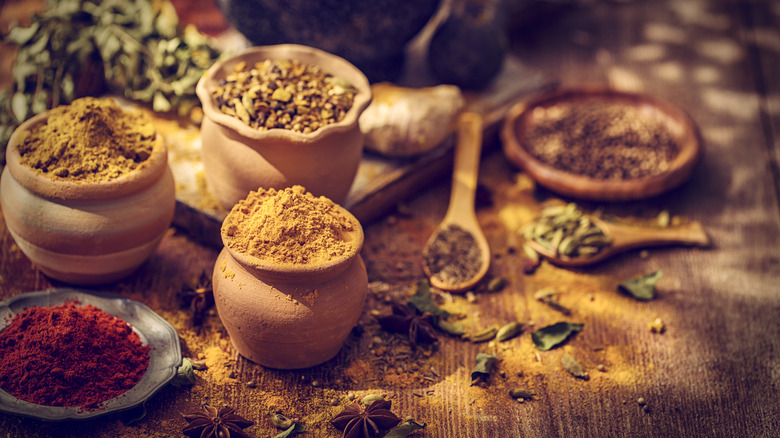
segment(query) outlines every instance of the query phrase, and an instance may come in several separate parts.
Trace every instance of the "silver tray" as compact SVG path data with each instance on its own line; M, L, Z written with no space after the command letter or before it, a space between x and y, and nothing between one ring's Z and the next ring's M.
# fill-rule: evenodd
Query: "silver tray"
M132 388L124 393L103 403L102 407L92 411L82 410L78 407L62 407L38 405L21 400L0 389L0 411L33 418L52 421L92 418L114 412L132 408L144 402L162 388L175 376L182 359L178 333L174 327L144 304L120 296L68 288L60 288L20 294L0 303L0 331L9 325L14 316L27 308L56 306L76 299L83 305L92 305L111 315L122 319L131 325L140 338L142 343L149 346L149 366L141 380Z

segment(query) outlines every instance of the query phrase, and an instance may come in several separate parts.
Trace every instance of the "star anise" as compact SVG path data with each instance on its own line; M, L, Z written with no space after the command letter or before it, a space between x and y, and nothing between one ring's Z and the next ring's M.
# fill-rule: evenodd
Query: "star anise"
M365 409L357 403L352 403L346 406L344 410L333 418L331 422L337 429L341 430L343 434L343 438L370 438L378 436L381 430L386 430L395 426L401 422L401 419L390 411L391 405L391 401L381 399L374 401Z
M248 420L234 413L234 409L229 407L225 407L218 409L205 403L201 406L201 410L182 415L190 423L182 431L187 437L212 438L250 438L242 429L252 426L254 422Z
M426 312L419 314L408 306L402 306L393 302L391 315L379 316L377 320L384 329L395 332L408 333L409 339L413 348L420 343L433 343L437 342L437 336L436 331L433 326L433 314Z
M205 313L214 303L213 290L210 277L206 271L202 271L197 284L194 288L190 286L186 286L177 294L183 307L189 307L191 314L191 323L193 327L201 327Z

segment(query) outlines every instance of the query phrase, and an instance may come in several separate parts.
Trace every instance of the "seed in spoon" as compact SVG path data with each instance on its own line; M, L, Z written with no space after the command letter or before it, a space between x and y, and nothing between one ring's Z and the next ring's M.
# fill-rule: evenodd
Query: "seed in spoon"
M440 283L448 285L457 285L471 279L479 272L481 264L481 251L473 235L459 226L451 224L439 231L428 247L423 259L433 278L437 279Z

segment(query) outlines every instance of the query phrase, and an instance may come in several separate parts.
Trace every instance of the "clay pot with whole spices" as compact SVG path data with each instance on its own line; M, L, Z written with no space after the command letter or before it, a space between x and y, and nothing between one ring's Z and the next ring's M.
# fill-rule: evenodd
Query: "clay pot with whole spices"
M215 63L198 82L196 92L203 106L204 117L201 127L202 155L206 180L210 190L225 208L229 209L251 191L260 188L280 189L298 184L315 194L324 196L341 203L348 194L362 157L363 137L358 124L359 117L371 101L371 88L363 73L342 58L314 48L290 44L251 48Z
M368 288L366 267L359 254L364 240L362 228L358 220L343 208L324 197L315 197L300 186L279 190L271 189L254 191L234 207L223 222L221 233L224 246L216 261L213 273L213 285L216 308L235 348L245 357L264 366L280 369L300 369L322 364L337 354L362 313Z
M113 282L130 274L153 253L171 223L175 205L174 182L167 161L167 149L149 119L140 112L125 111L109 99L83 98L36 116L19 126L10 139L6 153L7 164L0 179L0 192L3 215L10 234L24 254L47 276L67 283L89 285Z

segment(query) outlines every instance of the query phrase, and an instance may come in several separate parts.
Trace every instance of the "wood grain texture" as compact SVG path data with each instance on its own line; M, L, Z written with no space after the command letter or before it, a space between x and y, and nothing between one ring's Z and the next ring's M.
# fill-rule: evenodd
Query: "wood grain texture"
M0 414L0 435L15 437L82 436L177 436L184 425L179 413L195 408L203 399L235 406L240 414L258 423L247 431L254 436L276 435L265 415L272 403L289 407L313 427L308 436L338 437L326 420L341 407L309 401L336 397L342 404L346 394L388 393L395 413L429 424L414 436L435 438L498 437L775 437L780 429L780 215L778 204L780 93L776 79L780 73L780 11L774 2L721 2L586 2L546 12L512 32L513 52L527 63L568 86L596 84L653 94L683 107L699 125L705 142L704 158L687 183L670 193L644 201L608 204L581 203L587 210L600 207L610 214L650 218L662 210L703 223L714 244L711 249L665 248L630 252L589 269L567 270L544 264L532 275L523 275L516 229L540 209L540 200L556 198L551 193L537 189L493 147L480 167L480 182L492 195L492 205L480 207L477 215L495 254L490 274L504 276L509 283L501 292L476 294L473 304L457 295L445 304L465 313L465 322L475 329L519 319L539 327L562 320L585 323L584 329L563 347L537 354L527 330L519 338L497 345L467 343L446 336L428 358L419 350L408 363L421 365L419 372L431 378L398 386L397 361L387 365L373 350L371 337L378 334L371 310L386 311L388 299L402 300L422 277L421 255L423 244L446 212L450 176L442 177L385 219L367 226L363 255L373 287L361 321L364 335L351 337L343 351L326 364L306 370L285 372L265 369L234 355L216 315L211 315L199 336L191 332L174 295L186 281L212 268L217 252L172 228L153 257L131 278L103 288L146 303L181 330L187 356L217 347L232 364L236 379L216 379L211 371L199 373L196 388L165 388L146 403L146 417L131 423L139 411L73 424L47 423ZM31 265L4 229L0 237L0 298L55 286ZM618 281L660 269L665 272L658 284L658 299L641 303L616 292ZM496 351L501 360L487 387L468 385L475 354ZM551 286L562 291L560 302L574 311L566 317L533 299L534 291ZM571 354L591 373L588 381L573 378L559 365L562 354ZM519 404L507 395L507 389L520 385L536 390L536 399ZM647 325L657 317L666 324L665 334L652 334ZM382 334L384 342L402 346L403 338ZM355 372L361 363L373 364L362 373ZM248 380L258 381L257 388L246 388ZM644 397L648 411L636 402Z

